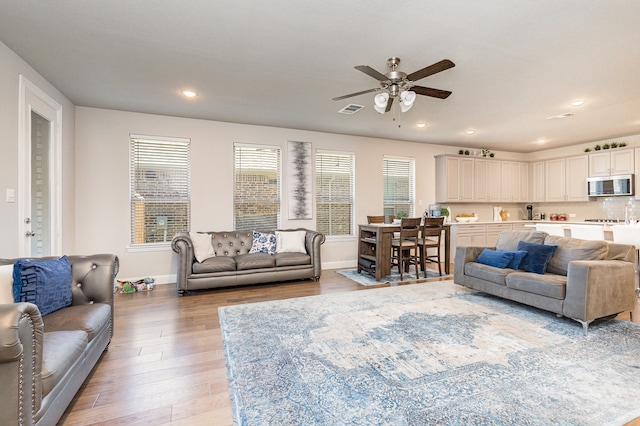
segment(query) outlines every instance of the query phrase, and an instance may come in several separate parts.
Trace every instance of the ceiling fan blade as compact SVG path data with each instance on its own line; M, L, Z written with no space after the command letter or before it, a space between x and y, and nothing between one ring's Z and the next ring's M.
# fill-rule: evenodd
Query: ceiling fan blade
M390 111L393 103L394 97L389 97L388 101L386 106L385 113Z
M351 97L357 96L368 93L375 92L381 89L377 88L373 88L375 89L370 89L345 95L333 98L332 99L333 101L337 101Z
M433 97L441 99L446 99L453 92L449 91L431 88L420 86L412 86L410 90L414 91L417 94Z
M374 78L379 81L383 82L388 80L388 78L383 74L366 65L359 65L354 68Z
M440 72L446 70L455 66L453 62L447 59L441 61L419 70L408 75L407 78L410 81L416 81L426 77Z

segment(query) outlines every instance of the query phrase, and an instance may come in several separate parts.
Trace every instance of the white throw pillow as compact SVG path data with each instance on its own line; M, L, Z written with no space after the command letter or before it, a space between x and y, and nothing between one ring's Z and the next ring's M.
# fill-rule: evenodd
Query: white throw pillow
M194 254L198 262L202 262L207 259L215 256L215 252L212 243L211 235L206 233L190 232L189 234L194 247Z
M291 252L307 253L305 243L306 231L301 230L299 231L276 231L277 242L276 245L276 253Z
M12 279L14 266L15 265L12 264L8 265L4 265L0 266L0 304L5 304L14 303L13 292L12 288L13 278Z

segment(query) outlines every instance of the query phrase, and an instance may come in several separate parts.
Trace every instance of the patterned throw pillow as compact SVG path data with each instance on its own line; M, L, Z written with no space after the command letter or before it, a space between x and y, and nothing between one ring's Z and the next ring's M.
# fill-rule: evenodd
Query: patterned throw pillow
M72 292L71 287L72 283L71 266L68 257L64 256L58 259L32 260L20 259L14 263L13 278L13 290L14 302L30 302L37 306L42 316L71 305L72 301Z
M262 253L275 254L276 247L276 243L277 239L275 234L264 233L256 231L253 231L253 240L251 249L249 253Z

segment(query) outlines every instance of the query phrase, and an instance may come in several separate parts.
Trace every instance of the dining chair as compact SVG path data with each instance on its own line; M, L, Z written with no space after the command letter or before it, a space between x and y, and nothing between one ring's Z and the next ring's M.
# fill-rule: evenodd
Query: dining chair
M369 216L368 214L367 219L368 224L374 224L385 223L385 217L384 215L378 216Z
M401 220L399 238L393 238L391 243L392 247L392 254L391 267L398 266L401 281L403 278L403 271L408 271L411 264L415 265L416 275L416 279L419 279L418 240L420 236L421 224L421 218L409 218L403 217Z
M538 223L536 224L535 225L535 230L538 231L542 231L546 232L551 235L565 236L563 225L557 224L542 224Z
M427 272L426 263L429 262L437 263L439 275L442 275L441 256L441 240L444 229L444 223L445 217L424 217L424 224L422 227L422 234L419 240L419 249L420 267L423 272L425 278L427 278ZM435 254L429 255L428 250L430 249L435 250Z
M571 238L577 238L587 240L604 240L604 227L601 225L570 225Z

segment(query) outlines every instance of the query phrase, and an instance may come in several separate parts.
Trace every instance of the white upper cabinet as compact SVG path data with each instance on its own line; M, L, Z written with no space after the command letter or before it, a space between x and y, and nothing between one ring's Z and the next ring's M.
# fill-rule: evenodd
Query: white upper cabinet
M562 157L562 159L549 160L545 161L545 201L551 202L558 201L565 201L565 161Z
M545 161L539 161L531 164L531 175L532 185L530 201L537 202L542 202L546 201L545 186Z
M500 200L510 202L521 201L521 172L520 170L521 162L501 161L500 185Z
M456 157L443 155L441 156L436 156L436 202L469 202L474 200L473 196L474 180L474 158Z
M565 177L566 193L566 201L587 201L589 200L586 181L588 176L588 159L586 155L582 155L580 156L565 158L566 179Z
M616 149L601 151L589 154L589 177L610 176L615 175L630 174L634 173L634 149Z

